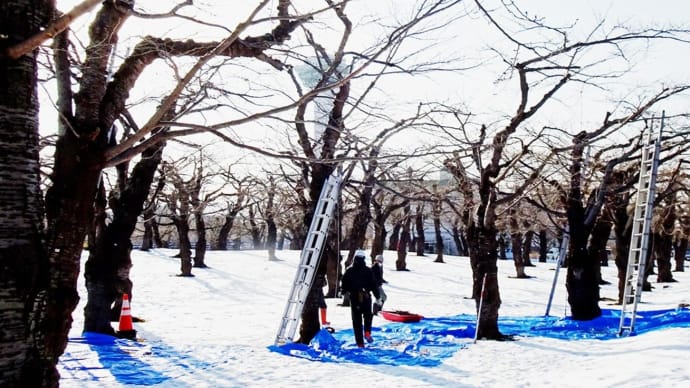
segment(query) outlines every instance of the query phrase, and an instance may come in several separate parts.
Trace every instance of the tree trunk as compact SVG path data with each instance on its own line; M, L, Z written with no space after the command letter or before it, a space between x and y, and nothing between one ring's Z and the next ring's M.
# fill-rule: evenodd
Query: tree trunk
M542 229L539 232L539 257L538 261L541 263L546 263L547 261L548 243L547 234L546 230Z
M227 250L227 245L228 241L229 233L232 227L233 221L234 223L234 218L230 218L229 215L225 215L225 220L219 231L214 248L216 250Z
M107 196L103 180L101 178L96 197L94 201L94 215L91 227L87 233L87 249L90 250L97 245L99 239L101 239L105 229L106 229L107 211Z
M385 219L381 217L375 217L374 222L374 234L371 251L370 255L372 258L379 254L382 254L384 249L385 243L385 239L387 232L385 226Z
M84 331L113 335L114 331L109 322L119 320L123 293L128 295L131 302L133 298L131 281L129 275L132 264L131 257L131 238L149 192L157 167L161 160L164 142L143 152L141 159L132 170L131 177L127 178L125 169L120 171L120 186L111 195L110 207L112 212L112 220L97 237L94 247L90 250L84 273L88 297L84 312Z
M249 206L248 215L248 219L250 226L250 232L252 237L253 247L255 249L263 249L262 239L261 232L257 224L255 215L254 206Z
M143 214L144 222L143 221L144 233L142 239L142 243L140 249L142 251L147 251L153 248L154 228L155 218L155 210L154 206L149 206L144 210Z
M524 256L523 252L522 237L522 233L518 232L513 232L511 235L511 240L512 252L514 264L516 271L516 278L528 278L525 272Z
M328 288L325 296L331 298L337 297L338 286L343 273L340 263L342 257L337 249L337 235L335 225L332 224L329 230L328 237L323 255L321 260L325 262L325 280L324 287L327 283Z
M444 245L442 236L441 232L440 211L437 216L436 211L433 220L435 236L435 242L436 258L433 262L440 263L444 263L443 254L444 256Z
M328 259L324 260L320 260L310 289L301 314L301 322L299 332L300 337L295 342L308 344L320 329L318 308L320 293L322 293L323 280L327 271ZM321 168L314 168L312 171L312 179L310 183L310 193L311 203L309 207L305 212L303 226L305 230L309 230L316 210L316 206L321 192L327 178L331 175L333 168L329 166L325 166Z
M279 234L278 232L276 243L276 249L279 250L283 250L284 248L285 238L285 234L282 230Z
M684 266L685 257L688 247L688 238L681 238L676 241L674 252L675 266L675 272L684 272Z
M467 241L464 234L464 229L458 226L460 221L456 219L456 221L453 225L452 232L453 238L458 252L456 253L460 256L468 256L469 254L467 247Z
M534 230L528 229L524 235L523 246L522 250L523 260L525 267L532 267L535 265L531 261L530 255L532 250L532 242L534 235Z
M600 258L590 255L587 249L587 244L591 234L595 217L587 217L594 209L583 205L584 200L581 188L581 176L585 134L581 133L573 138L574 146L571 151L572 161L569 170L570 179L566 207L566 211L570 235L569 260L567 270L566 287L573 320L590 320L600 316L601 310L598 304L600 297L599 283L600 277ZM601 206L596 212L600 212ZM588 218L593 218L590 222Z
M367 228L372 218L370 210L371 200L371 196L365 196L361 193L360 200L357 207L357 212L354 217L349 235L350 246L349 250L353 252L358 249L364 248Z
M114 315L113 303L125 293L131 295L132 284L127 276L118 276L117 269L123 265L123 261L128 261L131 248L129 237L109 226L106 230L106 234L90 251L89 257L85 265L85 275L87 294L87 303L84 309L84 331L112 335L116 334L110 322L119 318L119 311ZM126 268L127 275L130 268ZM131 259L128 263L131 267Z
M416 256L425 256L425 245L424 222L422 210L422 206L418 204L417 208L417 212L415 216L416 243Z
M227 250L227 246L228 238L234 224L235 220L243 205L244 196L240 194L236 203L231 207L228 203L228 211L225 217L224 222L218 234L215 246L215 250Z
M2 271L0 278L0 314L2 318L2 345L0 349L0 380L3 386L16 387L57 387L59 382L56 364L67 343L67 335L72 322L71 314L77 303L76 282L79 271L79 250L66 246L58 261L48 261L48 252L57 257L44 242L39 160L37 79L36 62L36 51L15 60L0 56L0 173L2 177L0 188L0 267ZM54 12L53 3L23 0L0 1L0 25L5 36L0 41L0 52L40 31ZM61 252L62 244L54 247ZM66 242L73 239L59 239Z
M268 182L266 204L264 212L264 217L266 228L266 237L265 244L267 251L269 260L276 260L275 252L276 248L277 230L274 214L275 210L274 202L276 193L276 184L273 177L269 175Z
M385 227L388 219L391 215L394 212L398 209L403 208L410 202L406 199L401 202L397 203L390 202L387 204L380 203L375 200L372 200L372 204L374 211L373 221L374 233L370 256L373 259L376 255L384 253L385 244L387 231ZM348 256L348 260L351 260L350 256Z
M406 205L403 211L404 215L401 221L401 230L399 242L396 250L397 254L397 258L395 263L397 271L407 271L406 262L407 248L409 243L410 237L411 217L410 210L410 206Z
M189 239L189 226L187 217L174 216L173 221L176 227L178 233L179 249L179 256L181 264L180 271L182 272L177 276L189 277L193 276L192 273L191 247L191 243Z
M672 235L663 233L656 233L654 237L653 254L656 259L657 267L657 283L676 282L672 275L671 256L673 251L672 244Z
M330 113L327 126L321 137L322 145L320 159L327 160L334 158L335 147L344 127L343 120L343 109L349 93L349 83L341 85L334 99L333 107ZM309 199L308 206L304 208L303 229L306 235L312 222L316 208L317 203L326 180L332 173L334 169L333 165L313 162L309 166L311 170L311 180L309 184ZM298 342L308 344L320 328L319 321L318 299L322 291L314 281L301 315L300 337ZM327 269L327 260L321 260L316 273L317 278L325 276ZM297 115L297 122L304 122L304 111L307 105L300 105ZM313 153L313 149L307 143L303 143L306 152ZM337 261L340 253L334 251L332 260ZM301 131L301 136L306 136L303 126L296 128ZM336 244L335 239L331 239L331 244Z
M506 249L507 249L506 244L506 240L504 236L504 235L503 231L499 236L497 241L498 247L498 254L500 259L503 260L507 260Z
M629 199L629 194L621 194L611 199L610 203L613 216L613 227L616 243L614 261L617 268L618 304L622 304L626 282L628 258L632 232L632 219L628 213L627 206Z
M158 229L158 222L156 219L156 208L154 204L144 209L143 218L144 216L144 235L141 242L141 250L146 251L154 247L159 248L164 248L163 242L160 231Z
M608 256L606 247L612 228L613 223L610 214L612 213L606 209L594 224L592 235L591 235L589 244L588 253L593 259L599 261L598 280L599 284L609 284L609 282L604 280L601 275L601 271L600 267L605 260L602 258Z
M568 208L570 235L570 261L567 269L566 284L568 295L568 301L571 308L572 318L576 320L590 320L600 316L601 312L598 302L600 298L599 287L600 270L598 257L589 254L587 247L588 234L583 223L584 210L578 202Z
M485 228L472 224L467 228L468 240L468 245L473 276L473 287L472 296L475 301L476 310L479 315L479 321L477 337L489 339L503 339L506 337L498 330L498 314L501 303L497 274L497 247L496 230L492 228Z
M402 220L398 220L393 227L388 242L388 250L397 250L398 245L400 240L400 232L402 225Z
M674 196L670 196L666 198L666 206L664 207L654 234L654 244L653 248L657 266L657 283L676 282L672 274L671 257L673 250L673 230L678 218L675 211L676 201Z
M197 237L197 241L195 245L195 253L193 263L194 268L207 268L207 265L205 263L205 255L207 243L206 234L206 227L202 211L195 211L195 224Z
M268 251L268 256L269 260L276 260L276 255L275 255L277 240L277 228L274 220L272 216L266 219L267 230L266 243L266 247Z
M318 311L319 311L319 302L323 286L325 286L325 278L323 275L323 271L325 271L325 266L319 265L311 287L307 295L302 312L299 333L299 338L294 342L307 344L311 341L321 328ZM322 260L321 264L326 264L326 260Z

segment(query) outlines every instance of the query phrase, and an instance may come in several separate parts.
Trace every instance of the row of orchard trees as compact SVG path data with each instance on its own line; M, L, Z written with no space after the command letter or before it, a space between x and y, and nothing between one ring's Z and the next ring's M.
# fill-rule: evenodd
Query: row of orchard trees
M350 1L298 2L289 0L244 2L227 12L225 2L204 3L214 11L185 0L171 6L122 0L104 1L84 0L68 13L59 12L54 1L11 0L0 3L0 169L3 179L0 189L0 249L2 268L0 304L4 333L0 347L0 380L3 386L58 386L56 363L66 346L72 313L79 299L76 287L84 239L89 234L89 251L84 273L87 291L84 329L109 333L111 306L129 285L131 236L145 205L151 189L164 189L153 180L170 140L181 137L207 134L228 144L251 149L266 156L293 160L299 172L294 195L304 208L303 225L310 223L312 202L334 167L335 150L342 133L355 155L358 151L355 136L345 132L344 119L352 100L349 88L354 77L370 86L358 87L357 98L364 98L376 80L391 72L452 68L452 64L412 61L409 55L397 52L410 35L422 34L429 25L419 25L422 20L441 16L461 2L445 0L420 3L400 23L373 25L379 17L367 18L369 26L355 29L348 13L350 7L362 14L379 12L369 5L357 8ZM318 148L308 133L307 108L321 95L334 99ZM295 67L312 66L320 72L316 84L305 89L297 80ZM258 126L275 132L258 146L249 140ZM72 21L91 10L87 29L68 29ZM44 82L52 97L39 108L38 99L39 82ZM39 109L57 112L55 122L39 122ZM105 171L115 170L115 181L105 182ZM315 56L323 61L318 65L307 60ZM268 138L279 142L280 147L264 142ZM40 141L39 133L54 135ZM171 184L188 184L183 178ZM369 39L350 39L355 34Z
M128 0L84 1L67 14L59 12L52 1L7 0L0 3L0 191L0 302L4 333L0 343L0 381L3 386L58 386L57 361L65 348L72 315L80 297L76 290L84 241L87 237L85 330L111 333L112 308L122 290L130 290L131 238L142 215L145 233L154 238L156 214L162 207L181 235L192 225L201 240L212 202L227 202L227 215L262 211L267 242L275 238L279 224L296 241L307 232L323 182L338 167L346 173L347 208L351 223L344 239L351 250L363 245L370 225L374 232L374 253L383 249L388 227L399 228L396 267L404 270L406 247L413 230L423 228L423 213L440 229L445 208L453 212L451 228L463 232L473 272L473 295L478 303L483 278L488 285L478 329L482 338L502 338L497 322L501 300L495 266L501 212L529 193L534 205L551 200L544 208L567 220L572 235L568 271L568 288L574 318L587 319L598 315L597 265L592 254L604 205L616 218L625 216L639 151L640 125L659 104L686 92L675 80L655 94L639 89L640 99L608 107L597 125L585 130L551 124L547 119L560 94L576 85L585 94L608 90L603 81L626 73L628 54L660 41L687 42L687 31L675 27L632 30L600 24L588 34L578 36L575 29L557 28L523 12L511 2L437 0L394 5L400 14L388 21L389 11L378 2L258 0L224 13L222 1L214 12L185 0L170 8ZM199 145L210 137L225 144L224 155L248 152L282 163L257 179L219 168L214 174L227 176L224 184L206 184L207 173L215 169L200 158L177 164L175 157L164 158L174 140ZM467 74L452 81L460 84L488 70L493 78L479 87L505 96L503 103L472 108L472 100L434 103L399 88L405 75ZM459 36L491 37L489 52L456 38L451 41L465 61L450 56L425 39L448 39L459 26L467 30ZM299 341L308 342L319 329L316 282L304 307ZM335 228L317 272L328 275L330 285L339 262ZM676 117L673 141L666 142L665 157L670 160L683 153L683 117ZM603 149L587 171L598 173L588 189L582 182L582 154L587 146ZM424 185L425 172L443 168L453 174L452 186ZM68 28L75 18L92 9L88 31ZM54 104L38 104L39 83L50 91ZM39 122L39 111L56 111L56 122ZM307 84L298 80L301 66L316 74ZM191 252L182 253L182 272L190 271ZM326 115L312 121L311 110L317 104ZM417 139L410 147L394 146L401 138ZM218 234L229 233L233 226L225 223ZM557 180L551 168L568 172ZM619 135L632 141L605 142ZM585 112L590 118L600 114L599 108ZM410 105L393 100L401 94ZM309 132L317 120L321 131ZM255 193L263 192L260 209ZM673 183L668 191L681 195Z
M436 238L436 262L443 262L442 229L451 231L458 247L465 247L469 238L464 227L473 221L463 221L459 208L467 210L463 203L471 194L461 192L462 187L450 181L440 181L438 171L416 174L409 169L396 168L397 161L392 163L382 158L373 158L363 163L381 163L383 168L365 180L350 179L344 189L339 218L341 229L337 232L335 249L353 250L363 246L362 232L371 235L371 256L381 253L385 246L399 251L395 268L405 270L405 256L409 250L416 250L415 242L420 242L423 248L425 226L432 222ZM580 285L590 286L594 305L598 309L598 288L601 283L600 266L607 265L607 246L611 235L615 237L615 262L619 269L619 300L622 296L632 224L630 217L630 198L636 195L641 144L650 132L642 120L639 134L626 147L630 148L627 155L605 159L607 163L601 163L602 153L595 153L589 166L582 166L583 181L578 183L586 200L594 222L586 245L588 264L592 266L591 274L575 267L578 275L589 275L591 280L568 280L569 293L581 292ZM530 254L535 231L540 230L540 259L545 260L546 248L569 222L567 213L568 205L562 182L568 182L568 172L562 172L562 160L542 166L553 173L543 173L539 182L518 195L503 190L498 196L512 199L496 206L497 239L501 233L509 235L518 278L526 277L525 268L530 265ZM234 182L248 181L254 189L239 190L227 195L231 197L252 197L251 203L228 203L224 224L216 223L225 231L237 215L240 207L248 208L245 215L248 226L235 231L235 237L251 236L253 248L269 247L269 259L273 258L275 246L283 246L276 238L276 230L295 243L291 248L300 249L303 239L303 228L294 220L305 211L296 202L289 182L295 182L294 176L282 169L283 175L276 177L244 179L233 178ZM649 272L655 263L658 269L657 282L673 282L671 259L675 256L675 269L682 271L688 240L687 197L684 193L688 183L686 175L682 173L682 162L670 167L668 161L673 159L674 153L685 151L681 133L669 133L662 148L661 169L657 202L666 204L657 208L651 244ZM615 189L600 187L609 181L607 174L626 174L630 177L625 182L618 180ZM195 266L203 266L204 239L198 237L196 251ZM339 268L329 274L329 294L334 296ZM183 262L190 257L184 254L186 237L178 237ZM200 222L195 221L197 237L205 234ZM618 198L624 198L625 209L615 208ZM225 244L208 244L215 249L225 249ZM194 175L189 182L201 182L200 178ZM365 202L367 186L373 189ZM412 220L419 229L410 231ZM527 171L521 167L514 173L522 174ZM648 124L660 126L658 118ZM588 319L599 315L595 314L578 318ZM571 304L576 312L577 305L572 298ZM274 213L289 217L271 217ZM362 168L364 175L373 171ZM612 190L603 196L601 190ZM339 267L339 261L330 268ZM410 211L414 205L416 213ZM172 185L179 192L178 185Z

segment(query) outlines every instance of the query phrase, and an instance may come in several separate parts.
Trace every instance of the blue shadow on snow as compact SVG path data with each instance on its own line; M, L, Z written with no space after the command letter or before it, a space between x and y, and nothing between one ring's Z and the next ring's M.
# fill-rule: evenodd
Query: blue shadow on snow
M466 314L447 317L425 318L416 323L391 323L372 329L373 343L367 344L365 348L356 348L352 329L329 333L326 329L322 329L309 345L290 343L279 346L269 346L268 349L274 352L315 361L328 362L352 362L368 364L400 365L433 367L441 364L442 360L451 356L458 350L469 345L474 336L477 316ZM551 316L499 317L499 326L502 334L527 337L545 337L566 340L590 339L609 340L618 338L618 328L620 321L620 310L604 309L600 317L589 321L577 321L568 317L560 318ZM633 336L655 330L676 327L690 327L690 311L686 308L637 312Z
M174 349L160 343L151 343L120 339L108 335L86 332L80 337L69 338L69 350L60 357L61 379L80 381L96 381L107 382L113 378L118 382L122 384L142 385L146 386L155 385L174 378L179 374L179 368L194 370L209 368L210 364L181 353ZM94 352L98 357L92 357Z

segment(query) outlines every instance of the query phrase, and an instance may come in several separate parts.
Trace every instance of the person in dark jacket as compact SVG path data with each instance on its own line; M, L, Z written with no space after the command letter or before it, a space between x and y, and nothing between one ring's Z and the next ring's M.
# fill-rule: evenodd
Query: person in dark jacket
M342 279L342 290L350 295L350 301L352 324L356 342L358 347L364 347L364 338L370 343L374 340L371 336L372 318L373 320L371 292L379 303L379 293L373 273L366 263L365 253L362 251L357 251L355 255L353 265L347 269Z
M382 310L383 306L387 299L387 296L383 288L383 284L387 282L383 279L383 257L380 253L379 255L377 255L371 268L374 275L375 280L379 293L379 297L377 301L373 306L373 314L376 315Z

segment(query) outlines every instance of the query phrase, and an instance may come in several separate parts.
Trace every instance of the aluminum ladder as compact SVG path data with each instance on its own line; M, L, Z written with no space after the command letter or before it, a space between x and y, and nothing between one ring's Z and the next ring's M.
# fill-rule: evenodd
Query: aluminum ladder
M653 136L653 131L651 126L642 152L637 195L634 211L632 231L626 275L625 287L622 300L618 335L622 336L624 332L633 333L636 317L637 306L640 300L645 276L645 268L650 242L649 234L652 218L655 189L659 159L661 136L664 124L664 116L662 112L661 122L656 140Z
M277 346L292 342L297 329L305 302L311 288L318 265L331 220L338 201L342 179L342 175L333 173L325 182L320 195L301 255L300 263L297 268L295 279L284 311L275 341Z
M556 287L560 269L565 259L566 254L567 254L570 236L569 233L569 228L570 227L566 226L563 234L559 250L559 254L556 263L555 271L549 296L545 313L545 316L549 316L551 306Z

